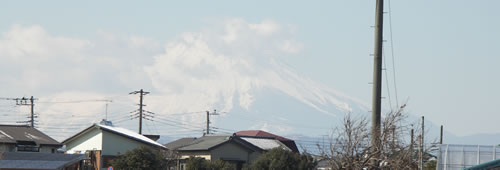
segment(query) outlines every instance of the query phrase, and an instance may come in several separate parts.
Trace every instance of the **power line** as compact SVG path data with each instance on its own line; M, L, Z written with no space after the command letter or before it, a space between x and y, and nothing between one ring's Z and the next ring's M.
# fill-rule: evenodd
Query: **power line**
M88 100L77 100L61 101L41 101L38 103L46 103L63 104L67 104L80 103L97 102L112 102L112 100L100 99L90 99Z
M146 106L144 105L143 104L143 96L149 94L150 92L143 91L143 89L138 90L140 91L135 91L128 93L131 94L139 94L140 97L139 102L138 119L139 117L139 134L142 134L142 120L143 118L146 119L145 116L147 115L143 115L144 109L143 111L143 106ZM155 114L151 112L150 112L148 113ZM152 115L151 117L153 117Z
M393 109L392 105L391 96L390 90L388 77L386 64L385 50L382 50L383 60L384 67L385 69L383 70L385 75L384 77L386 81L386 88L390 109L391 107L391 111Z
M16 101L16 105L23 106L30 106L30 113L29 120L25 121L20 121L15 123L27 123L32 127L34 128L35 126L35 118L39 117L34 113L34 101L39 99L37 99L32 96L29 98L24 97L20 98L3 98L5 97L0 98L0 99L5 100L12 100Z
M399 107L398 94L396 76L395 60L394 53L393 37L392 28L392 13L390 0L388 0L389 19L389 27L390 35L391 51L393 70L393 79L395 92L396 106L397 107Z
M210 134L210 115L219 115L216 111L216 109L213 110L215 111L211 113L208 111L206 111L206 134Z

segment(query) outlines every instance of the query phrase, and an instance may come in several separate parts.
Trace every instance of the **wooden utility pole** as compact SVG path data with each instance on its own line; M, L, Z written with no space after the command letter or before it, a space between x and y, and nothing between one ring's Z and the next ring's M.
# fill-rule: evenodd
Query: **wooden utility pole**
M139 134L142 134L142 127L143 111L143 106L146 106L144 105L143 104L143 96L149 94L150 92L143 91L143 89L138 90L140 91L135 91L128 93L131 94L140 94L139 108L138 112L139 110L139 117L138 115L139 121Z
M383 32L383 18L384 0L376 0L376 14L375 33L374 62L373 73L372 106L372 114L371 137L371 148L373 153L375 153L374 157L375 161L373 163L375 167L378 167L378 161L380 158L381 143L380 139L381 123L381 106L382 76L382 54Z

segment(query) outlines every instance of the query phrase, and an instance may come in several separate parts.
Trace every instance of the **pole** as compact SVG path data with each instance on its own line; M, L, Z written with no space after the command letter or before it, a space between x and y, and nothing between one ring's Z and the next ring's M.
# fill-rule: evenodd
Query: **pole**
M139 112L139 134L142 134L142 126L143 110L143 96L144 92L142 88L140 91L140 97Z
M391 147L392 153L395 153L395 137L396 133L395 135L396 126L394 124L392 127L392 146Z
M443 144L443 125L441 125L440 132L440 144Z
M372 98L372 116L371 139L371 149L375 154L374 156L375 160L379 160L379 152L381 148L380 136L381 118L381 96L382 80L381 82L382 76L382 54L383 32L383 8L384 0L376 0L376 13L375 36L374 59L373 81ZM378 161L373 162L375 167L378 167Z
M410 133L411 138L410 143L410 155L411 153L410 157L410 160L413 161L414 149L413 150L414 144L414 129L411 129L411 135Z
M143 103L143 96L148 94L151 92L147 92L142 89L138 90L140 91L135 91L128 93L131 94L135 94L139 93L140 98L139 105L139 117L138 115L139 121L139 134L142 134L142 127L143 111L143 106L146 106Z
M210 122L209 115L210 117L210 115L209 111L206 111L206 115L207 119L206 124L206 133L207 135L210 134L209 126Z
M32 95L30 99L31 114L31 118L30 123L31 121L31 127L34 128L34 99Z
M424 142L425 144L424 137L425 128L424 123L424 116L422 116L422 124L421 139L421 148L420 146L421 153L420 162L421 170L423 170L424 164L423 160L424 154L424 145L425 147Z

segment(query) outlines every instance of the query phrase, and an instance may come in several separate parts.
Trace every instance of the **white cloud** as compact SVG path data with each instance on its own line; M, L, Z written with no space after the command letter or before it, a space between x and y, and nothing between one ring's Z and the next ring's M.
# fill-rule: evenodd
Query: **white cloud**
M39 25L28 26L14 25L10 31L3 33L3 38L0 42L0 55L10 57L16 61L23 60L34 60L37 62L40 60L46 59L51 57L68 55L73 56L80 56L82 49L89 47L92 44L88 41L58 36L51 36Z
M212 25L203 31L182 33L179 37L170 41L163 47L161 43L151 38L134 35L118 35L103 31L97 33L99 38L93 41L48 34L41 26L13 26L0 41L0 54L7 57L0 59L2 68L23 67L19 71L1 75L5 77L6 83L1 85L5 89L14 89L12 94L25 93L27 88L29 93L44 93L40 98L59 100L75 100L102 99L106 96L125 95L130 91L142 88L155 92L145 97L148 110L158 113L158 116L166 116L170 113L193 112L216 109L222 112L229 112L236 108L250 111L265 89L273 89L318 111L327 115L335 115L331 110L338 110L348 112L352 110L352 99L325 86L299 75L279 61L288 55L300 53L304 46L294 36L288 28L270 20L257 23L250 23L242 19L229 19L219 25ZM60 122L61 126L72 126L75 122L86 124L103 119L104 103L90 103L71 104L40 104L41 122L52 122L71 114L71 121ZM120 110L126 115L135 108L136 96L121 96L122 102L114 102L111 106L125 108ZM178 119L184 123L196 125L203 124L206 118L197 114L182 116ZM262 129L282 132L290 131L291 127L263 123L255 125ZM23 58L32 58L32 67L25 67Z
M296 53L300 52L304 48L303 45L303 44L293 40L284 40L280 45L281 50L288 53Z

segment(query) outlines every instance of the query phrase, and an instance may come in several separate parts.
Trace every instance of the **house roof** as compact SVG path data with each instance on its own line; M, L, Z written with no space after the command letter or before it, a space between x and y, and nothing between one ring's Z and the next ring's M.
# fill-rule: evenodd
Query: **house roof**
M189 143L185 146L178 148L178 150L183 151L203 150L209 150L219 145L231 140L232 136L233 135L227 134L219 134L215 135L206 135L197 139L196 139Z
M242 136L259 137L271 137L278 140L284 144L290 149L294 152L296 152L298 153L299 151L295 143L295 141L287 138L270 133L265 131L259 130L243 130L245 131L241 131L234 133L238 136Z
M27 152L4 152L0 154L0 169L50 169L59 169L77 162L84 159L86 157L82 154L59 154L49 153Z
M71 137L63 141L62 143L66 143L80 136L85 133L89 132L91 129L96 128L122 136L140 142L162 148L166 149L166 147L155 141L149 138L137 133L130 130L124 128L111 126L99 124L96 123L91 126Z
M246 130L237 132L236 131L236 135L241 136L248 136L265 137L272 137L281 141L293 141L293 140L280 136L264 131L260 130Z
M58 142L52 138L40 131L35 128L29 127L31 126L19 125L0 125L0 143L12 143L14 144L18 142L16 141L32 141L36 143L38 145L60 145L62 144Z
M182 138L171 142L164 145L165 146L170 149L172 150L176 150L176 149L181 147L186 146L193 141L197 139L198 138L192 137L188 138Z
M263 150L269 150L275 148L281 148L289 150L292 150L288 148L288 147L278 140L271 138L264 138L246 137L241 137L239 138Z

